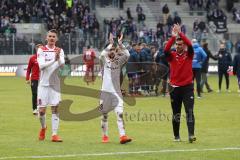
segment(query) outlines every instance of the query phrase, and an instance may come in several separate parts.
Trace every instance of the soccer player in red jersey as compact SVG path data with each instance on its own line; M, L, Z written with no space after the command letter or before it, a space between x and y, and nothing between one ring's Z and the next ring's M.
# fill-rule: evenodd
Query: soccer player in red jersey
M176 23L172 29L172 37L168 41L164 49L164 53L170 66L170 85L172 89L170 94L172 111L173 113L172 121L174 136L174 141L180 141L179 129L180 127L181 109L183 103L185 108L187 125L188 129L189 141L191 143L196 140L194 133L194 127L195 121L193 109L194 109L194 95L193 80L192 63L194 52L191 42L181 31L181 26ZM175 43L176 41L176 46L175 50L171 50L171 46Z
M91 76L91 81L92 83L94 80L94 60L96 56L94 50L89 47L91 46L88 46L86 51L84 52L83 56L83 60L86 66L86 74L85 76L87 84L88 84L90 76ZM91 75L90 74L91 71Z

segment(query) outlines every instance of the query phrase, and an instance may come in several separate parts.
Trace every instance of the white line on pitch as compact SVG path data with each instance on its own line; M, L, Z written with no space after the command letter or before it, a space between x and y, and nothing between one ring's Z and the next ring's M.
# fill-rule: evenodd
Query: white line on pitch
M115 152L97 153L89 153L75 154L57 155L36 156L24 156L6 157L0 157L0 160L15 159L35 159L52 158L63 158L76 157L93 156L102 156L119 155L137 154L143 154L160 153L166 153L183 152L198 152L215 151L221 151L236 150L240 150L240 147L230 147L226 148L218 148L200 149L176 149L170 150L170 149L151 151L141 151L123 152Z

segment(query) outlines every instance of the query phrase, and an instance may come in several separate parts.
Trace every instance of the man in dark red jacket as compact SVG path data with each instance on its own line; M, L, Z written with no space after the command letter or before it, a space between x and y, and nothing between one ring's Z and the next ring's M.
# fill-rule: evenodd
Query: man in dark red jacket
M194 128L195 120L193 111L194 105L194 94L193 81L192 62L194 54L193 48L191 42L181 31L181 26L175 24L172 30L172 37L168 41L164 49L164 53L169 63L170 67L170 83L171 91L170 95L171 99L171 103L173 114L172 122L174 135L175 136L174 141L180 141L179 129L180 127L181 109L182 103L184 104L188 129L189 139L190 144L197 139L194 135ZM171 51L171 46L173 45L176 40L176 49Z
M37 92L39 76L39 68L37 60L37 55L35 54L30 57L27 69L26 76L26 83L31 85L32 97L32 104L33 114L36 115L37 115ZM43 46L42 44L38 44L37 46L36 44L36 52L39 47ZM31 79L30 77L31 74Z

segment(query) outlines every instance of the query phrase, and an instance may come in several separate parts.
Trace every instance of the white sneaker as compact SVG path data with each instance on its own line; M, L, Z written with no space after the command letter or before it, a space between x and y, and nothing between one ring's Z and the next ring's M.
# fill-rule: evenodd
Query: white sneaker
M240 89L239 88L237 92L240 93Z
M173 141L176 142L181 142L181 141L180 137L174 137Z
M215 91L218 93L219 93L222 91L220 90Z
M232 91L228 89L227 88L227 92L230 93Z
M38 114L38 110L36 109L34 110L33 111L33 115L37 115Z

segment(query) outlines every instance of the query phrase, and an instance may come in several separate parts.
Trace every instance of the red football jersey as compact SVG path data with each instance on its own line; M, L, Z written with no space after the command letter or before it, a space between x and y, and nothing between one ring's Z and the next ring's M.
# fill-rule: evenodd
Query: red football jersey
M39 66L37 60L37 55L35 54L30 57L27 69L26 76L26 80L29 80L30 78L30 73L31 75L31 80L39 80L39 71L40 73L39 68Z

